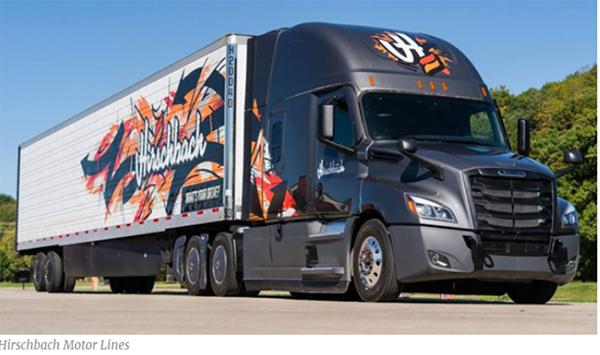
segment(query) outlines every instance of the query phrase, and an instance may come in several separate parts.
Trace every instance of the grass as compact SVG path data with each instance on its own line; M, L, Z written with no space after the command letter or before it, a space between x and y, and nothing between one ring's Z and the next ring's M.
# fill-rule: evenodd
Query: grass
M583 303L597 303L597 283L593 282L589 282L585 283L580 281L575 281L561 287L559 287L551 302L555 302L564 303L568 302ZM456 300L495 301L506 301L510 302L510 298L506 295L500 296L480 296L458 295L454 297ZM154 291L180 291L185 292L178 283L170 284L160 281L155 284ZM82 281L77 281L76 291L91 291L91 281L87 279ZM410 294L408 298L415 299L440 299L440 294ZM0 282L0 287L13 288L22 288L22 283L6 282ZM109 292L110 289L108 285L99 284L98 292ZM26 283L24 288L33 288L33 283ZM286 292L274 292L273 294L284 296Z

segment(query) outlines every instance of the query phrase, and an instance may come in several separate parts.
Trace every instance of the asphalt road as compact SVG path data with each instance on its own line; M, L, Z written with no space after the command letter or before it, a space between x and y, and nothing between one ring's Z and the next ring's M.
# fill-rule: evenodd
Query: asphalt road
M530 305L517 305L506 302L418 300L401 300L391 303L371 304L355 302L296 300L286 296L263 295L251 298L192 297L177 291L158 292L148 295L120 295L107 293L77 292L70 294L57 294L37 293L31 289L1 288L0 293L0 334L246 334L369 334L373 333L392 334L561 334L597 334L597 303Z

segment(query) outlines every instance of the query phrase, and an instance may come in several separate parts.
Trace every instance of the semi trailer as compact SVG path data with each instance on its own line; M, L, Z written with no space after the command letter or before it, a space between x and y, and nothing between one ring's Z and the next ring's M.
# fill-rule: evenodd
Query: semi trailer
M293 297L355 299L374 302L396 300L401 292L507 295L516 303L547 303L558 287L574 279L579 257L578 215L573 205L557 196L556 179L583 162L579 151L565 151L564 158L572 167L556 173L529 157L529 120L519 120L516 153L511 147L497 103L470 60L452 44L433 36L389 29L317 23L307 23L254 36L230 34L19 146L16 252L34 256L33 278L36 291L71 292L77 278L99 275L109 279L114 293L150 293L159 270L166 264L191 295L252 295L264 290L289 291Z

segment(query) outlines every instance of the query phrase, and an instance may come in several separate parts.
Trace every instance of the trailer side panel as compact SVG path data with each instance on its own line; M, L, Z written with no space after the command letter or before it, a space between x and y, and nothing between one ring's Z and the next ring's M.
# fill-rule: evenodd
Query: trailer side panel
M152 79L132 91L65 124L22 146L19 170L19 196L17 249L21 250L154 233L171 228L217 221L224 218L224 198L226 123L226 48L224 44L191 61L183 61L181 66Z

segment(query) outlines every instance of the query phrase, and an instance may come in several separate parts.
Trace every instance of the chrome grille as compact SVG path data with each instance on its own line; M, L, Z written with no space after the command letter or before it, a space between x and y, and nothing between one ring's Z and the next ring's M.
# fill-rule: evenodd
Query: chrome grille
M482 238L484 249L491 254L518 255L547 255L552 225L553 205L552 182L548 180L532 180L486 177L477 175L469 177L473 203L475 208L478 229Z

